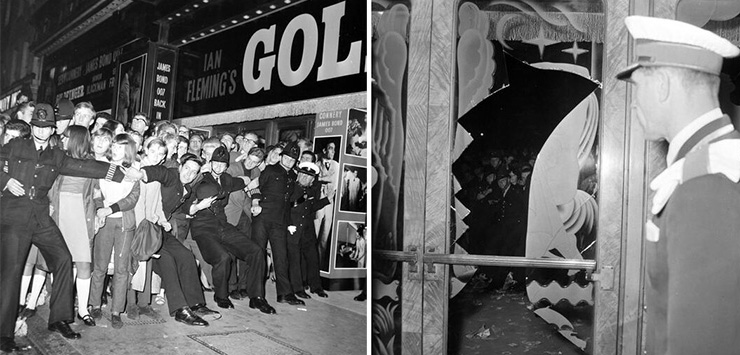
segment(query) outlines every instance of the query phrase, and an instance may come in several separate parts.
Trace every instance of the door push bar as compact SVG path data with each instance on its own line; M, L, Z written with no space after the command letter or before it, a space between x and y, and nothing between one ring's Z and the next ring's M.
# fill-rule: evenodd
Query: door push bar
M423 263L424 279L429 280L439 280L442 276L441 264L456 265L519 267L586 270L588 281L599 282L601 290L612 290L614 283L614 273L613 266L603 266L596 273L596 260L562 259L550 259L504 256L452 254L434 254L436 248L430 247L425 253L421 247L408 245L408 251L373 250L373 257L385 260L409 263L409 278L416 280L422 280L419 262Z

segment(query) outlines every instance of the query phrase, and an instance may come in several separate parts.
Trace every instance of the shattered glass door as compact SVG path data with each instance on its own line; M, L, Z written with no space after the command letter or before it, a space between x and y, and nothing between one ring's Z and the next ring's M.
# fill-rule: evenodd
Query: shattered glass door
M599 1L506 0L460 2L457 15L456 77L458 122L453 151L453 253L569 260L594 260L596 255L599 182L600 85L605 24L602 5ZM501 353L576 354L592 352L594 287L585 271L514 267L472 267L453 265L451 299L449 305L448 354Z

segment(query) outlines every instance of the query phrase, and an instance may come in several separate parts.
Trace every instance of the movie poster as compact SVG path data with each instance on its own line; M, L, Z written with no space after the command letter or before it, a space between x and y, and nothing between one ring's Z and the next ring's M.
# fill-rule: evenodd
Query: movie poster
M366 260L365 233L367 205L367 159L363 153L367 151L366 134L366 112L362 110L350 109L325 112L317 114L313 144L320 170L319 180L322 185L322 197L328 197L330 203L316 213L315 225L319 247L320 268L322 276L332 278L364 277Z

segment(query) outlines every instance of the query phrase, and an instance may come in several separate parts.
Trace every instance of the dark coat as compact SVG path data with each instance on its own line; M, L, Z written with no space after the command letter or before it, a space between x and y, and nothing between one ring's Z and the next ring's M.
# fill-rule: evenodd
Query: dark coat
M316 210L317 211L330 203L328 197L320 198L320 184L315 183L308 187L299 186L301 184L296 183L292 194L290 198L291 209L290 216L290 224L297 227L299 233L309 228L313 230L314 226L313 222Z
M192 188L189 184L184 186L180 180L179 172L177 168L168 168L164 166L159 165L155 166L148 166L141 168L147 173L147 182L160 182L161 186L162 208L168 221L172 217L173 213L178 212L180 208L191 195Z
M0 191L4 189L11 178L19 181L24 187L27 193L23 196L17 197L8 192L3 193L0 205L2 224L21 224L28 223L29 217L34 216L38 219L42 227L50 226L53 222L49 214L49 206L50 202L48 193L58 175L65 175L101 179L106 179L118 182L123 180L124 174L117 166L91 159L85 160L71 158L63 151L57 147L48 147L40 154L36 149L33 139L29 138L24 139L16 138L0 148ZM8 168L6 174L4 167Z
M218 198L212 203L210 207L199 211L194 216L193 223L206 221L217 220L226 224L226 216L224 212L224 208L228 202L228 197L231 192L241 190L246 187L242 179L233 177L227 173L223 173L220 177L220 185L210 172L202 173L202 178L198 183L193 186L193 192L182 207L183 211L189 210L191 204L196 202L196 197L200 195L202 190L211 190L218 191Z
M253 199L259 199L262 210L261 214L256 217L261 218L267 221L281 223L287 223L289 219L289 200L292 193L296 177L292 171L287 171L279 164L268 165L259 177L260 195L253 195Z
M682 182L672 193L662 209L648 222L646 248L648 275L646 289L647 347L650 354L728 354L740 349L740 309L735 303L740 292L740 279L737 275L740 261L740 184L732 181L722 174L711 174L707 171L709 150L700 148L687 154L682 173ZM733 132L725 138L740 140L740 133ZM688 151L694 147L686 146L679 151L677 159L683 158L681 151ZM739 158L733 165L740 164ZM726 117L726 124L731 124Z

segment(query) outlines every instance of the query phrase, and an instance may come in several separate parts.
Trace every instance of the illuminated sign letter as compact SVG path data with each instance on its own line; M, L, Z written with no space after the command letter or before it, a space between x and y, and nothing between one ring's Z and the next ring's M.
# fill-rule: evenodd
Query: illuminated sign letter
M260 29L251 37L246 47L244 57L242 75L243 84L246 91L251 94L255 94L261 90L269 90L271 82L271 74L275 64L275 55L266 56L259 60L259 74L257 78L253 78L254 65L256 54L256 49L259 43L264 43L264 54L271 53L274 49L274 43L276 26L274 25L267 29Z
M318 69L317 81L359 73L360 68L361 41L352 42L349 53L346 59L340 62L338 60L338 44L340 36L340 23L345 11L345 1L323 9L322 20L325 24L324 37L324 44L322 60L322 64Z
M316 58L318 47L318 30L316 22L313 17L307 14L303 14L294 18L287 26L280 43L277 68L282 83L288 87L300 84L309 74L313 68ZM292 45L296 34L299 30L303 32L304 43L302 57L298 69L293 71L290 64L291 60Z

